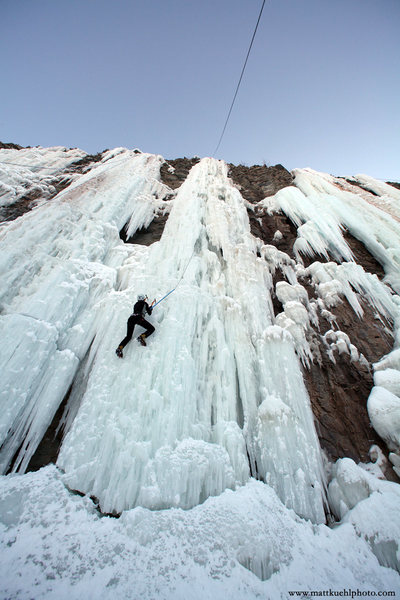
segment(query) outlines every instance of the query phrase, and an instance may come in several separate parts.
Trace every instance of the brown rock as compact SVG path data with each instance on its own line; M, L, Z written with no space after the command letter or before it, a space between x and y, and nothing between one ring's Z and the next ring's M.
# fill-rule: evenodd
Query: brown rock
M201 160L198 158L192 158L190 159L185 157L164 162L160 169L161 181L166 185L172 189L178 189L185 179L186 179L191 168ZM169 170L172 166L173 171Z
M293 185L293 176L280 164L271 167L256 165L249 167L242 165L237 166L230 164L228 175L239 188L243 197L251 203L256 203L265 198L273 195L282 188Z

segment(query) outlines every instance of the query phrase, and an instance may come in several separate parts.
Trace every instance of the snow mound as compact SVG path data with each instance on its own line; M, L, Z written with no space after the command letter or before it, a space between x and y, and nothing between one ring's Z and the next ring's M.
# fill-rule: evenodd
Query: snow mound
M334 512L343 522L352 524L359 535L368 541L374 553L382 565L400 570L400 554L399 550L400 532L400 522L394 517L397 513L400 497L400 488L398 484L386 481L381 481L354 463L351 459L345 458L337 461L334 468L333 477L328 489L328 495L331 507Z
M399 589L400 578L397 573L380 565L371 548L372 543L357 532L359 514L352 511L354 524L349 521L332 530L324 525L316 526L299 518L284 506L269 486L253 480L235 492L229 490L190 510L151 511L140 507L124 512L120 519L99 516L91 501L67 491L56 468L52 466L23 476L10 476L0 479L0 520L2 555L0 566L0 588L2 597L31 598L34 592L35 599L50 598L73 600L80 598L167 600L171 598L202 600L206 598L224 599L228 596L246 598L271 598L286 599L290 590L319 590L348 588L373 591ZM364 507L363 521L369 521L370 534L382 514L382 507L374 505ZM375 547L382 547L382 538L374 538Z

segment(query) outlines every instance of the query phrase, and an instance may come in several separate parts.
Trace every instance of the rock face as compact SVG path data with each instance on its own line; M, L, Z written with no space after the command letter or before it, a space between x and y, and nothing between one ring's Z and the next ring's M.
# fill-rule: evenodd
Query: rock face
M168 214L155 216L149 226L145 229L138 230L134 235L129 237L127 234L127 227L125 226L120 232L120 237L125 243L134 244L140 244L146 246L148 246L155 242L160 240L166 223L168 218Z
M12 143L4 143L0 141L0 149L14 149L19 150L23 148L22 146Z
M373 385L372 369L364 363L351 361L348 354L334 353L335 364L328 355L321 338L330 325L320 317L321 329L317 337L320 350L320 361L310 365L309 369L304 369L304 374L314 413L321 445L331 459L335 459L347 456L356 461L369 462L368 450L374 443L385 449L384 443L371 427L366 407L369 394ZM364 306L365 314L363 321L357 320L347 301L335 308L338 328L349 335L349 337L357 346L369 363L374 363L391 350L393 339L389 333L382 330L381 324L378 324L372 311L368 306Z
M185 157L166 161L161 167L160 172L162 182L173 190L179 188L180 186L187 177L190 170L193 166L199 162L200 158L192 158L190 159Z
M322 336L332 327L319 313L319 328L315 328L311 343L318 348L318 360L304 368L304 376L311 401L321 445L331 460L348 456L356 461L369 462L368 450L374 443L385 449L385 443L372 428L367 411L367 400L373 385L373 379L371 366L392 349L393 338L390 324L383 324L368 304L363 304L364 316L362 320L356 317L348 301L344 301L333 309L338 330L345 332L367 361L353 362L349 355L336 353L333 362ZM294 183L291 174L280 165L271 168L257 166L249 167L230 165L230 176L248 202L255 204L264 197L273 195L281 189ZM248 211L252 234L295 259L293 245L297 238L297 227L283 212L268 215L265 211L250 207ZM355 261L368 272L375 274L382 280L385 274L382 266L370 253L361 242L347 232L345 238L352 251ZM310 299L315 297L313 286L304 278L300 283L307 289ZM307 268L316 260L326 262L326 258L319 256L313 259L304 255L303 262ZM273 279L274 291L278 282L286 280L282 271L277 271ZM273 299L275 314L281 313L282 307L275 292ZM385 474L389 479L398 480L390 466ZM283 236L275 237L278 230ZM336 261L331 255L328 260Z
M293 185L293 176L280 164L271 167L256 165L249 167L241 165L237 166L230 164L228 175L239 188L244 198L252 203L258 202L264 198L274 195L276 192L285 187Z

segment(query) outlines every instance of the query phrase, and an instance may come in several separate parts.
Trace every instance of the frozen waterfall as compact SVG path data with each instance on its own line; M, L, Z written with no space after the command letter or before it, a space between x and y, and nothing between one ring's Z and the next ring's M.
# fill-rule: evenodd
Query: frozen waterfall
M0 469L23 472L67 392L68 404L63 421L66 435L57 461L70 487L98 498L102 511L118 513L138 505L154 509L173 507L189 508L226 489L245 484L251 476L271 484L285 504L301 515L318 522L324 521L324 488L320 451L308 398L291 336L274 323L271 298L271 252L251 235L245 201L228 178L225 163L206 158L194 167L173 200L169 200L171 190L160 182L161 157L117 149L104 155L100 163L78 178L52 200L2 229L4 283L1 289L2 314L0 320L3 343L0 358L5 374L1 393L8 403L0 421L1 443ZM175 286L185 273L175 293L156 308L152 317L157 331L146 350L131 342L121 362L113 352L125 332L126 321L138 292L159 298ZM125 225L130 236L164 212L171 212L161 239L149 247L122 244L118 233Z
M282 177L282 167L236 167L211 159L178 159L168 162L159 156L118 148L92 157L75 148L3 149L0 200L0 221L0 473L1 589L4 597L41 597L167 598L206 597L286 598L292 590L357 589L364 591L398 590L399 485L387 479L400 474L400 274L398 189L364 176L344 179L302 168ZM136 340L140 327L120 360L115 354L138 294L159 299L172 290L149 318L157 329L144 349ZM370 443L370 422L390 451ZM330 386L337 384L345 399L344 409ZM345 454L359 432L355 457ZM313 416L326 454L323 464ZM43 459L57 426L57 442Z
M119 271L121 289L105 296L99 315L99 329L92 351L94 356L90 375L73 394L83 395L78 413L61 449L58 464L65 472L65 480L70 487L96 496L104 512L117 512L139 505L155 509L174 506L189 508L222 491L245 483L251 475L270 483L284 502L299 514L319 522L324 520L321 457L308 398L291 338L274 324L270 295L271 275L264 260L257 257L255 241L250 234L247 212L241 194L229 183L225 163L205 159L193 169L177 195L161 240L148 249L133 247ZM125 329L125 323L138 292L157 297L174 287L187 265L185 276L175 292L155 310L153 317L156 333L145 350L132 343L126 349L124 362L115 358L114 350Z

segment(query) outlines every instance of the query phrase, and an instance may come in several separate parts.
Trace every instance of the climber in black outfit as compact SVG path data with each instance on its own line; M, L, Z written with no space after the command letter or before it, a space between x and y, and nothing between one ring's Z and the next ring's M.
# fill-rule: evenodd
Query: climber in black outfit
M147 302L147 296L139 295L135 304L133 314L128 318L127 325L127 335L120 343L116 351L117 357L123 358L123 349L132 338L135 325L139 325L147 330L139 336L138 339L143 346L147 346L145 339L151 335L155 330L152 324L145 320L143 315L146 311L151 316L154 301L150 307Z

